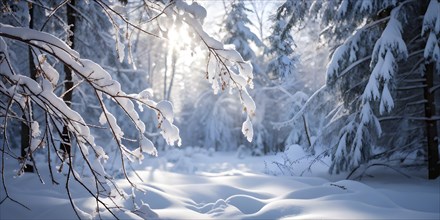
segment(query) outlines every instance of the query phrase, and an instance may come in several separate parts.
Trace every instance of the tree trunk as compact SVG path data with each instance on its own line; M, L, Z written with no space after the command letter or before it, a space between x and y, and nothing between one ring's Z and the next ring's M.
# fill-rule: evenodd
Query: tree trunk
M426 101L425 106L426 127L427 146L428 168L428 179L435 179L439 176L440 172L440 168L438 150L437 126L436 121L432 117L436 115L435 100L434 91L432 91L433 86L434 82L434 74L435 70L434 63L432 62L426 66L426 72L424 76L426 82L426 86L424 89L424 97Z
M25 114L24 116L23 114L23 120L24 120L21 127L21 156L24 160L24 163L27 163L24 169L24 172L34 172L33 165L29 164L27 160L27 154L26 150L30 145L30 137L31 133L30 132L30 128L28 127L27 120L32 121L32 114L29 114L29 118L26 118ZM28 49L29 69L29 71L30 77L35 80L36 80L36 75L35 71L36 71L35 65L33 61L32 49L29 45ZM29 26L30 29L33 29L34 23L33 6L31 3L29 6L29 13L30 17ZM25 107L30 108L29 111L30 112L32 111L32 107L31 103Z
M315 150L314 150L312 141L311 140L310 134L309 127L307 123L306 118L304 115L302 115L304 127L306 135L307 140L309 145L310 152L313 156L315 154Z
M170 101L170 98L173 84L176 70L177 54L176 49L173 49L172 54L172 61L171 65L172 71L171 75L170 84L168 86L168 90L166 92L166 100Z
M168 53L167 51L169 50L166 50L165 57L164 61L165 61L164 69L164 73L163 90L163 99L166 99L167 93L167 78L168 64L167 59L168 61Z
M69 67L65 65L64 68L65 76L64 87L66 92L63 97L63 101L65 102L67 106L71 107L72 97L72 93L73 93L72 89L73 85L72 76L72 71ZM75 22L76 18L75 11L71 6L75 6L75 0L71 0L69 4L71 5L67 4L67 23L70 27L71 34L68 37L68 41L72 42L71 43L71 48L74 49L75 47L74 39L75 29ZM71 154L71 142L67 126L64 126L61 137L62 141L60 145L60 149L64 154L64 159Z

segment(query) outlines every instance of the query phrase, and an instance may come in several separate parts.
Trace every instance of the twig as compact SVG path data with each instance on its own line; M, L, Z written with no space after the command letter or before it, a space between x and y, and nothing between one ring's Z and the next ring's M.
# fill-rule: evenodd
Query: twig
M8 139L6 134L7 122L7 118L10 107L11 109L13 99L11 98L8 103L7 108L7 110L5 116L4 128L3 133L3 138L4 138L3 142L2 153L2 160L1 164L2 164L1 170L2 176L2 184L5 191L6 197L0 202L0 206L6 199L12 200L11 201L16 203L20 205L28 210L30 210L31 209L14 199L10 196L8 191L7 188L5 178L5 145L9 145L8 143ZM16 91L16 87L14 90L14 94Z
M357 179L357 178L361 179L362 177L369 168L375 166L383 166L389 168L402 175L409 179L411 178L410 176L395 168L389 165L381 163L375 163L368 165L362 172L362 174L355 178L353 179ZM362 166L360 165L359 165L350 172L350 173L346 178L346 179L350 179L355 172Z

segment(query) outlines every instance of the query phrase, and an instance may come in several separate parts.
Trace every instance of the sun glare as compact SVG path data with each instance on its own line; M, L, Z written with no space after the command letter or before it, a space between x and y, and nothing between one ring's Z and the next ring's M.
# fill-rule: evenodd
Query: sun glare
M187 27L183 25L179 25L179 26L174 25L169 29L168 34L168 43L170 47L171 51L173 49L182 50L180 49L185 49L185 47L189 46L192 40L190 35L189 34Z
M173 25L169 30L167 35L168 41L168 52L169 56L174 56L177 58L178 62L185 65L190 66L195 59L194 54L195 49L192 44L193 42L192 36L191 36L187 26L185 25Z

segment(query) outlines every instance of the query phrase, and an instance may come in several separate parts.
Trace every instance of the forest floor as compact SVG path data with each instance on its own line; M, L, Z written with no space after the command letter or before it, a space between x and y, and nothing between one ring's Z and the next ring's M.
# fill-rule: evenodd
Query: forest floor
M137 184L138 190L132 190L129 183L122 179L115 182L127 192L126 199L115 197L117 204L125 208L114 213L121 219L151 218L168 219L378 219L440 219L440 179L428 180L412 175L411 179L394 171L382 168L372 171L360 181L345 180L345 174L331 176L327 173L326 162L322 161L314 166L311 172L307 172L302 176L295 176L296 170L291 177L283 175L273 161L282 162L281 155L254 157L245 154L229 153L215 153L198 149L189 148L164 152L158 158L146 158L143 164L133 164L138 176L131 172L130 179ZM13 170L5 172L8 191L12 198L28 206L32 210L28 210L9 200L0 205L0 219L75 219L76 217L67 197L64 184L52 185L47 178L45 184L41 184L36 174L27 174L16 178ZM96 203L81 187L71 181L71 193L76 205L86 213L82 217L100 218L94 211ZM296 163L299 171L308 165L306 161ZM113 218L107 211L100 214L103 219ZM3 187L0 191L1 200L6 196ZM58 180L62 179L62 174L57 174Z

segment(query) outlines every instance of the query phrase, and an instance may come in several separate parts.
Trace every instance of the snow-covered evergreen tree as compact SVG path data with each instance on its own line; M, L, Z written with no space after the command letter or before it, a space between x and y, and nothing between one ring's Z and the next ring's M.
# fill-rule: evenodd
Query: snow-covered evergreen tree
M332 94L340 99L341 105L336 104L326 117L330 117L327 125L322 126L314 145L330 146L325 152L332 157L330 172L337 172L363 168L368 168L370 163L385 163L389 166L410 166L426 164L425 160L435 159L438 151L435 136L438 135L437 126L433 117L439 114L433 104L436 96L438 81L438 69L431 67L438 62L437 50L438 42L438 33L436 28L438 24L438 1L371 0L361 1L352 0L330 1L316 1L307 3L297 2L302 6L309 8L310 18L319 20L323 29L321 34L330 46L337 46L332 53L332 57L327 67L327 87L318 91L311 98L321 97L320 93ZM306 114L305 109L309 109L314 100L309 100L301 111L284 124L291 124L302 115ZM430 172L438 173L438 166L429 166ZM333 136L337 136L337 141L333 141Z
M418 155L426 149L423 139L427 137L425 129L416 123L410 126L411 122L425 116L419 111L423 109L423 105L415 100L421 98L422 93L421 76L425 74L424 59L419 51L424 49L426 44L420 42L433 42L421 36L427 28L422 28L423 21L421 18L426 10L438 12L438 1L433 1L428 8L428 1L356 1L345 0L338 2L321 2L317 1L312 10L319 10L324 24L328 25L327 31L333 36L343 37L347 32L351 33L333 53L332 58L327 68L327 85L335 89L341 96L344 106L338 120L343 120L345 125L340 130L338 143L333 148L332 154L333 161L330 171L336 172L354 169L375 159L385 159L394 160L398 158L396 165L402 165L409 154ZM429 20L432 28L433 13L426 13L425 20ZM395 133L397 128L403 129L402 132Z
M307 95L300 91L300 83L296 65L298 61L298 54L294 52L295 45L292 34L294 27L304 19L305 10L306 6L305 2L293 1L289 0L280 5L277 9L274 14L270 15L271 29L270 35L266 40L268 46L265 50L265 55L268 60L266 65L265 77L260 77L257 83L257 87L254 92L256 101L260 111L255 118L255 132L257 139L252 144L253 148L265 153L273 151L277 152L284 149L284 145L304 143L305 138L302 119L296 122L301 122L286 128L274 128L272 123L274 122L286 120L296 113L307 98Z
M252 41L257 47L263 47L263 44L256 34L253 33L248 26L252 24L248 17L247 13L250 11L242 0L237 0L232 3L230 11L227 13L225 21L225 30L227 33L223 40L227 44L234 44L235 48L242 56L244 60L250 60L256 57L255 53L249 45Z
M255 33L252 32L249 27L253 25L249 19L247 14L251 11L243 0L236 0L231 3L229 11L226 12L226 16L224 22L224 30L227 34L223 37L223 41L227 44L231 44L234 45L236 50L240 53L244 60L252 62L253 67L253 71L258 81L264 80L265 74L261 68L261 64L256 61L256 52L252 49L251 44L253 44L258 48L264 48L265 46Z
M275 14L271 16L270 21L272 22L271 33L267 40L268 40L269 44L265 51L266 55L270 57L267 67L267 71L271 78L282 79L289 77L295 77L294 74L296 71L297 56L294 52L295 43L292 34L292 29L304 20L307 9L307 1L288 0L278 7Z

